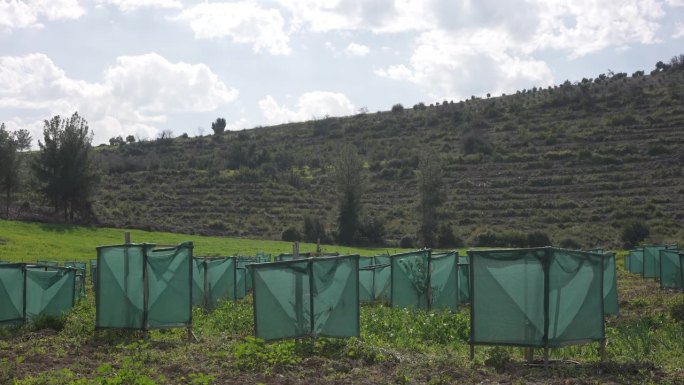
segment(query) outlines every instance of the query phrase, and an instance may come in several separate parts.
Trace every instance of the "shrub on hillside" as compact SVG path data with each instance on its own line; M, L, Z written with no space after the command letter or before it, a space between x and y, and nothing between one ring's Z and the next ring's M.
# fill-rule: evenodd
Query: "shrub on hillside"
M439 226L437 237L437 243L440 248L460 248L464 246L464 240L454 234L452 227L446 224L443 224Z
M648 237L650 233L648 226L644 223L640 221L633 221L628 223L624 226L622 230L621 239L623 243L626 248L631 248L635 246L640 242L644 241Z
M304 217L303 237L304 241L311 243L315 243L319 241L319 239L321 243L327 243L329 239L326 232L324 224L317 218L313 218L309 216Z
M402 248L413 248L414 246L414 239L413 237L409 235L406 235L402 237L399 243L399 247Z
M380 246L384 244L385 228L383 219L372 216L366 216L361 219L358 231L362 243L367 243Z
M301 235L298 230L293 227L289 227L283 231L281 235L281 239L284 241L291 242L300 241L301 239Z
M551 246L551 241L549 236L545 233L541 231L533 231L527 234L527 243L529 247L538 247Z
M572 238L566 238L562 240L561 240L559 244L560 247L568 249L577 250L581 249L581 246L579 242Z

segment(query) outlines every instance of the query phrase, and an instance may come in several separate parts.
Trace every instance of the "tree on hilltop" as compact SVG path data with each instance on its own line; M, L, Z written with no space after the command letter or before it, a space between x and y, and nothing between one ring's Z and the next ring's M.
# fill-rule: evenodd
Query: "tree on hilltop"
M215 136L224 132L226 127L226 120L223 118L217 118L215 122L212 122L212 123L211 127L214 132Z

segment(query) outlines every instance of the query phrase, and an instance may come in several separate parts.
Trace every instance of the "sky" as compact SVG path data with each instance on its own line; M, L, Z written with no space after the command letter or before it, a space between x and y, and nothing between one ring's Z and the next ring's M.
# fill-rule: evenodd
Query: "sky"
M388 110L398 102L408 108L419 102L430 103L506 93L595 77L601 73L652 70L657 62L684 53L684 0L271 0L207 1L175 0L0 0L0 119L9 130L30 129L36 147L46 119L76 112L87 120L94 135L93 144L108 143L110 137L133 135L140 139L154 139L164 130L192 136L212 134L211 122L222 116L232 130L353 114Z

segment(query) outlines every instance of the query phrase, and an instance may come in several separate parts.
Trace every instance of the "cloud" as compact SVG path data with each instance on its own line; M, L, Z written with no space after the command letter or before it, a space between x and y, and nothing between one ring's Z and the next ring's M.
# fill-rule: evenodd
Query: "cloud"
M659 20L665 16L661 3L656 0L618 0L607 2L597 2L586 0L568 2L560 0L551 1L541 0L534 0L539 10L539 17L540 21L534 39L525 49L529 52L547 48L566 50L570 52L572 57L580 57L613 46L619 47L633 43L648 44L658 43L657 33L660 27Z
M281 4L292 14L292 29L306 29L316 32L325 32L337 30L353 30L360 29L369 30L376 33L391 33L426 30L432 28L437 20L434 5L437 0L396 0L392 1L342 0L335 1L325 0L276 0Z
M377 70L376 74L390 79L407 81L418 85L434 99L461 99L473 94L510 92L528 86L545 86L553 83L553 77L546 63L521 55L510 52L511 39L505 31L488 30L460 31L456 32L436 31L424 32L418 39L408 65L400 64Z
M85 13L85 9L80 6L78 0L0 0L0 29L5 29L9 30L23 28L43 28L42 21L46 19L50 21L60 20L77 19Z
M366 45L359 44L352 42L346 48L344 52L348 55L353 56L364 56L368 54L370 50L369 47L365 46Z
M673 7L684 7L684 0L667 0L667 2L668 6Z
M675 33L672 36L672 38L677 39L684 37L684 23L676 23L675 29L676 29Z
M330 116L346 116L354 113L355 107L344 94L340 93L320 91L313 91L302 94L299 98L293 110L284 105L280 105L270 94L259 101L258 104L269 124L277 124L290 122L303 121Z
M97 4L104 5L102 4L117 6L122 12L127 12L145 8L168 8L177 9L182 8L182 3L178 0L97 0Z
M289 38L284 29L285 20L277 9L266 9L259 6L252 0L232 3L202 3L183 11L172 20L177 20L188 24L193 31L196 39L217 39L228 37L234 42L244 44L251 44L255 52L266 51L273 55L286 55L292 52L288 44Z
M88 120L95 134L95 143L103 142L112 136L132 134L153 138L157 125L167 121L167 113L212 111L220 106L231 102L237 98L238 91L227 86L204 64L172 63L156 53L133 56L122 56L116 59L116 63L106 70L101 81L93 83L72 79L47 56L39 53L18 57L5 56L0 58L0 108L19 109L45 118L54 115L68 115L77 111Z

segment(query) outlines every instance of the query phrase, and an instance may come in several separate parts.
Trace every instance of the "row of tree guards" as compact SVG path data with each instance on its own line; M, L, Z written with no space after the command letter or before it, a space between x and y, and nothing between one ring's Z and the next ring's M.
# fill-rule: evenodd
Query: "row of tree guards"
M544 363L548 363L548 349L567 345L598 341L603 352L605 340L604 315L618 315L617 289L614 254L596 250L585 252L546 247L542 248L469 251L467 257L454 252L440 253L427 249L392 255L365 257L354 255L313 257L299 252L296 242L292 254L282 254L274 258L264 252L252 257L193 257L193 242L161 247L150 243L131 243L128 235L123 245L97 247L97 260L91 266L96 296L96 330L113 329L149 330L159 328L186 327L191 337L192 306L214 307L219 301L240 299L249 289L253 291L255 336L268 341L290 338L345 337L359 336L360 302L384 301L395 307L423 309L447 309L456 312L463 303L470 302L470 342L472 355L476 345L520 346L528 349L528 359L532 359L532 348L544 348ZM77 272L81 270L85 281L85 265L62 268L45 264L22 266L26 273L11 275L9 267L17 264L0 265L0 284L35 280L36 272L57 272L67 277L63 286L71 288L72 301L62 305L62 309L72 306L78 291ZM33 298L30 290L4 290ZM29 300L25 300L29 315L36 313ZM12 319L22 318L15 313Z
M684 290L684 250L680 249L678 245L673 244L671 245L645 245L637 247L629 251L624 257L623 261L625 269L634 274L638 274L647 279L653 279L658 280L662 289Z

